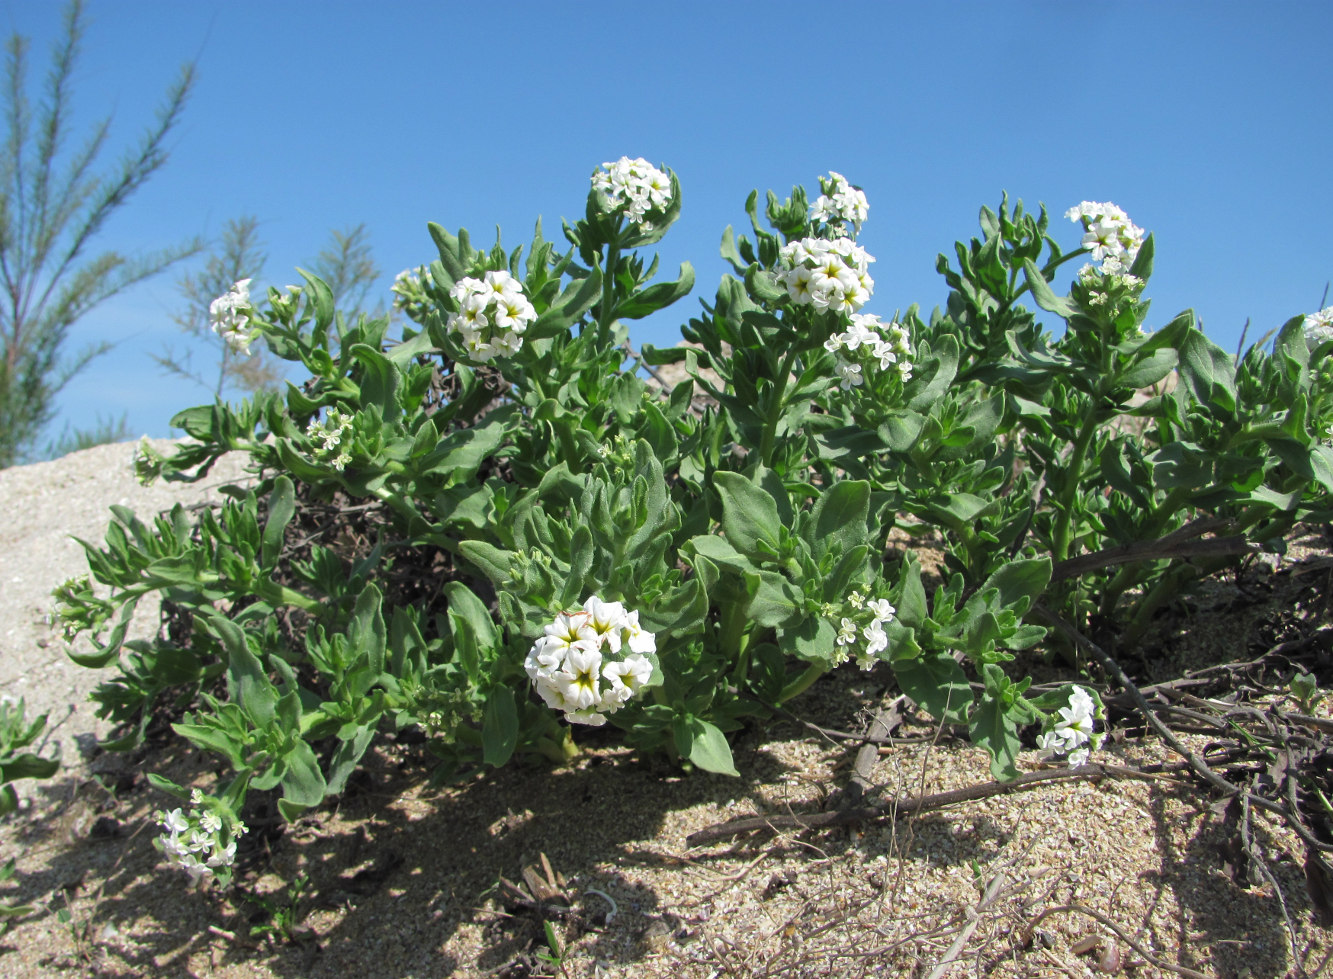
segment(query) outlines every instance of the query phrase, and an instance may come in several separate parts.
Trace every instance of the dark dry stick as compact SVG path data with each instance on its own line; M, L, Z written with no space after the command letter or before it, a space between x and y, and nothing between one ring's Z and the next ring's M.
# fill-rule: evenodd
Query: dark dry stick
M994 781L915 798L897 799L875 805L813 813L742 817L703 829L687 837L687 846L697 847L754 831L800 830L859 824L932 810L959 803L997 796L1044 782L1074 778L1130 777L1145 778L1172 771L1184 771L1189 767L1187 763L1151 765L1136 769L1101 763L1089 763L1079 767L1066 767L1024 773L1007 782Z
M1138 688L1109 654L1062 619L1040 604L1035 604L1033 610L1067 637L1093 656L1107 673L1128 692L1148 724L1168 746L1187 761L1191 769L1206 783L1228 797L1247 791L1253 805L1282 817L1309 848L1322 852L1333 852L1333 845L1322 843L1314 837L1301 821L1298 811L1290 810L1239 787L1212 770L1203 759L1183 745L1170 729L1161 722Z

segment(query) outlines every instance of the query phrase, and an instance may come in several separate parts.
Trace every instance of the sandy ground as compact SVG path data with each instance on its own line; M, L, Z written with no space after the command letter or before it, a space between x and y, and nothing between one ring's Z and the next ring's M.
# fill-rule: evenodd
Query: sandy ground
M183 874L165 869L151 844L153 811L167 802L141 775L158 770L182 782L208 777L216 760L179 745L123 758L94 750L98 727L85 698L100 677L69 662L45 620L51 587L81 570L81 551L68 535L100 540L111 502L144 512L216 497L217 477L196 486L138 487L128 470L132 445L98 447L54 462L0 472L0 502L14 518L0 532L0 690L48 712L68 765L54 781L26 785L24 810L0 824L0 858L17 857L18 878L0 888L0 899L38 907L0 940L0 977L82 976L225 977L648 976L1167 976L1272 977L1333 974L1330 935L1311 923L1299 842L1284 827L1259 819L1256 830L1273 879L1243 887L1226 872L1225 836L1205 794L1177 779L1075 778L913 816L803 832L761 833L692 848L688 835L733 817L816 811L835 806L859 746L785 719L745 733L734 746L740 778L683 774L662 760L637 758L597 732L571 768L516 763L482 780L435 790L424 784L421 746L388 741L336 806L317 811L281 833L253 834L232 891L191 891ZM984 753L909 719L899 739L880 748L871 773L875 799L906 798L989 781ZM872 711L894 693L885 674L836 674L792 706L801 718L836 730L862 732ZM1151 739L1113 739L1102 760L1127 766L1174 760ZM288 941L269 935L287 910L292 922ZM303 875L310 883L298 892L284 884ZM145 608L137 627L153 625Z

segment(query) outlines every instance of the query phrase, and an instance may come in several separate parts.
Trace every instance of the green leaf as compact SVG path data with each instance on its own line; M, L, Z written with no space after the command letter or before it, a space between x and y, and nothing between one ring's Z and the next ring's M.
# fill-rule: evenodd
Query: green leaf
M992 588L998 589L1001 606L1013 608L1020 616L1042 593L1051 579L1052 563L1049 557L1032 559L1011 561L989 577L981 587L980 593Z
M484 574L499 588L511 581L511 572L515 567L514 560L515 552L503 549L482 540L466 540L459 543L459 553Z
M519 729L517 709L513 692L508 686L498 685L492 688L487 699L482 730L484 762L497 768L503 766L512 755L517 744Z
M297 271L306 282L306 294L313 309L315 320L313 329L316 335L324 335L332 324L334 319L334 301L332 293L327 284L317 276L298 268Z
M364 366L360 381L360 407L364 409L373 405L378 407L386 421L398 415L397 393L401 380L401 373L398 367L379 350L362 343L352 345L347 352Z
M581 280L575 280L563 290L555 302L532 323L524 334L525 339L536 340L555 336L568 330L601 298L602 286L602 273L594 268L591 274Z
M868 535L866 526L869 510L871 488L869 482L843 479L835 483L821 494L811 510L811 519L807 527L807 541L816 555L827 553L830 543L839 542L844 552L865 543Z
M744 572L744 578L750 598L746 608L746 615L757 625L763 627L776 627L789 624L804 612L804 596L798 588L777 572L763 570L755 572Z
M312 748L303 740L299 740L283 758L286 765L286 771L281 781L284 796L279 801L279 808L284 820L293 821L308 809L321 803L325 796L327 787Z
M701 769L720 774L738 776L728 742L720 729L708 722L692 715L676 715L673 721L673 734L676 747L679 754Z
M1043 309L1054 313L1062 318L1067 320L1077 312L1076 306L1066 297L1058 297L1051 288L1047 280L1031 259L1023 259L1023 266L1025 277L1037 305Z
M1021 746L1017 725L1001 700L991 695L989 682L988 690L969 720L969 731L973 743L986 749L991 757L991 771L996 778L1005 781L1015 778L1018 774L1016 762ZM1002 672L1000 668L988 663L985 670Z
M1116 384L1129 388L1140 389L1156 384L1167 376L1175 367L1178 361L1178 354L1174 349L1166 348L1152 351L1149 355L1128 366L1125 371L1116 377Z
M257 726L263 728L272 723L279 693L268 677L258 659L250 649L244 631L233 622L220 615L213 614L201 618L200 623L204 631L218 641L227 657L227 685L229 698L243 709Z
M901 690L935 718L946 723L964 723L974 700L965 671L952 656L946 652L937 654L927 653L916 659L891 659L892 668Z
M723 506L722 528L729 542L743 554L755 558L766 553L756 546L761 540L775 550L778 546L780 524L777 503L767 491L742 474L734 472L717 472L714 478L714 486L718 492Z
M1236 392L1234 382L1235 369L1231 356L1211 341L1201 332L1194 330L1187 334L1180 348L1180 362L1179 373L1181 380L1200 403L1215 406L1227 412L1234 412L1236 408Z
M678 280L655 284L629 297L616 308L616 316L622 319L639 319L665 308L687 295L693 288L695 275L692 265L688 262L683 262L680 267L680 274Z
M293 483L285 474L277 478L268 499L268 515L263 534L261 545L263 571L270 572L276 567L283 543L285 530L295 511Z

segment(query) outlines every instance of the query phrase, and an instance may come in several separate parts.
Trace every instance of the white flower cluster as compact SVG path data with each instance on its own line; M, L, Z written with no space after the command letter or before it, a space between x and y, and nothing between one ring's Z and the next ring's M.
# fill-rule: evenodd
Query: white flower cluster
M323 423L314 418L307 428L306 433L313 444L315 456L327 462L337 471L342 471L352 458L344 441L353 432L353 415L345 413L338 407L332 407Z
M251 343L255 336L255 330L249 329L251 305L248 286L252 280L248 278L236 282L226 294L212 301L209 308L211 328L233 349L245 356L249 356Z
M1333 340L1333 306L1322 309L1316 313L1305 315L1303 329L1308 348L1312 349L1327 341Z
M888 647L888 638L883 626L894 619L897 609L885 599L869 599L857 589L848 594L848 604L859 614L857 618L864 618L864 613L869 612L872 617L869 623L861 627L859 638L865 640L865 645L856 651L856 660L861 669L868 670L874 666L876 654ZM840 620L835 657L837 663L845 662L858 640L857 623L850 617L843 616ZM825 611L831 614L831 607L826 607Z
M781 268L777 273L778 282L785 287L793 302L799 305L812 305L817 309L849 314L856 312L868 301L873 291L874 281L868 273L868 265L875 260L849 238L841 237L836 239L808 238L787 243L780 251Z
M603 202L603 209L607 214L624 213L629 220L646 231L652 229L652 223L645 219L650 211L664 212L672 201L671 181L666 173L654 167L642 158L631 159L626 156L615 162L605 162L591 177L592 186Z
M1080 283L1090 291L1088 302L1093 305L1105 305L1111 301L1111 292L1116 291L1133 296L1137 295L1144 285L1143 279L1126 272L1108 272L1105 263L1101 269L1091 264L1085 264L1078 272ZM1108 264L1115 260L1107 259Z
M640 627L637 611L627 611L621 602L606 602L593 595L586 600L582 609L560 613L531 648L524 665L536 689L547 705L564 713L566 721L597 726L605 724L605 715L614 712L633 697L652 676L653 664L645 654L656 653L656 636Z
M844 357L843 352L862 351L870 355L869 362L881 371L894 369L905 384L912 377L911 349L907 329L897 322L884 324L877 315L855 313L850 316L851 323L845 332L831 335L824 345L829 351L839 355L836 369L841 389L848 390L863 383L863 364Z
M1094 732L1096 705L1090 694L1080 686L1073 686L1069 705L1059 709L1059 719L1052 729L1038 736L1037 743L1043 757L1048 758L1058 754L1068 754L1068 764L1077 767L1087 763L1091 749L1100 747L1101 736Z
M1081 245L1089 248L1094 260L1102 263L1101 271L1106 274L1123 274L1129 271L1144 240L1145 231L1133 224L1123 210L1114 204L1084 201L1066 212L1066 217L1083 225L1085 231Z
M811 208L811 216L813 220L832 225L851 224L855 234L868 216L868 202L864 192L850 184L842 174L830 170L828 179L820 178L822 193Z
M454 284L449 295L460 304L460 311L450 314L445 328L459 332L466 352L476 361L485 362L496 356L516 353L522 346L522 334L537 317L535 309L524 293L521 283L508 270L487 271L483 279L465 277Z
M405 269L396 275L390 291L394 294L393 304L396 309L407 309L413 302L420 301L424 288L424 284L430 277L429 268L425 264L414 268Z
M155 841L156 846L164 853L172 864L186 870L194 883L213 874L220 868L230 867L234 861L237 838L246 832L246 826L238 820L231 821L231 825L225 831L222 818L210 809L201 808L204 801L201 791L194 788L191 797L193 807L187 815L179 808L167 812L159 811L156 815L157 821L164 831Z

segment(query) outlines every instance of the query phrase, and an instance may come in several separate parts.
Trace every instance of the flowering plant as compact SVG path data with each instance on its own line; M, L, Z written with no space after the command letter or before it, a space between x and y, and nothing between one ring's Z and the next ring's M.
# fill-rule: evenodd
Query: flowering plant
M669 307L693 289L692 266L665 282L638 251L665 235L682 207L676 174L627 157L593 173L585 217L564 227L566 253L541 236L510 252L429 225L438 257L395 280L401 336L386 318L342 319L318 277L252 306L228 300L229 317L310 376L282 394L188 409L174 419L192 438L172 456L140 459L143 476L196 480L224 451L247 451L259 479L219 509L193 518L179 508L148 523L118 507L103 546L85 544L93 579L61 590L60 618L95 642L81 663L119 669L95 694L101 714L124 726L117 748L136 744L153 709L167 701L187 706L176 733L225 759L232 775L217 795L223 829L209 853L226 853L247 792L275 792L286 819L335 795L384 731L419 729L446 778L531 753L562 761L578 751L574 731L666 753L685 767L735 774L728 735L786 705L844 662L882 671L934 718L965 727L1001 778L1015 775L1025 747L1082 761L1096 742L1097 693L1090 683L1036 696L1013 665L1024 649L1080 664L1067 634L1112 621L1131 644L1168 596L1250 550L1276 547L1296 520L1330 515L1333 451L1321 441L1333 418L1328 345L1297 316L1273 340L1232 359L1202 334L1190 312L1145 331L1155 242L1113 204L1084 202L1069 213L1085 230L1078 248L1063 252L1044 211L982 208L981 234L936 263L950 291L943 310L872 313L871 257L855 239L868 215L867 197L838 173L821 180L821 196L748 197L749 231L725 230L720 251L732 270L670 348L630 347L628 323ZM156 643L124 642L136 601L151 590L171 595L174 620ZM944 541L944 568L933 582L902 538L934 532ZM205 818L169 812L162 821L175 854ZM1055 292L1064 265L1084 255L1101 264L1070 275L1068 295Z

